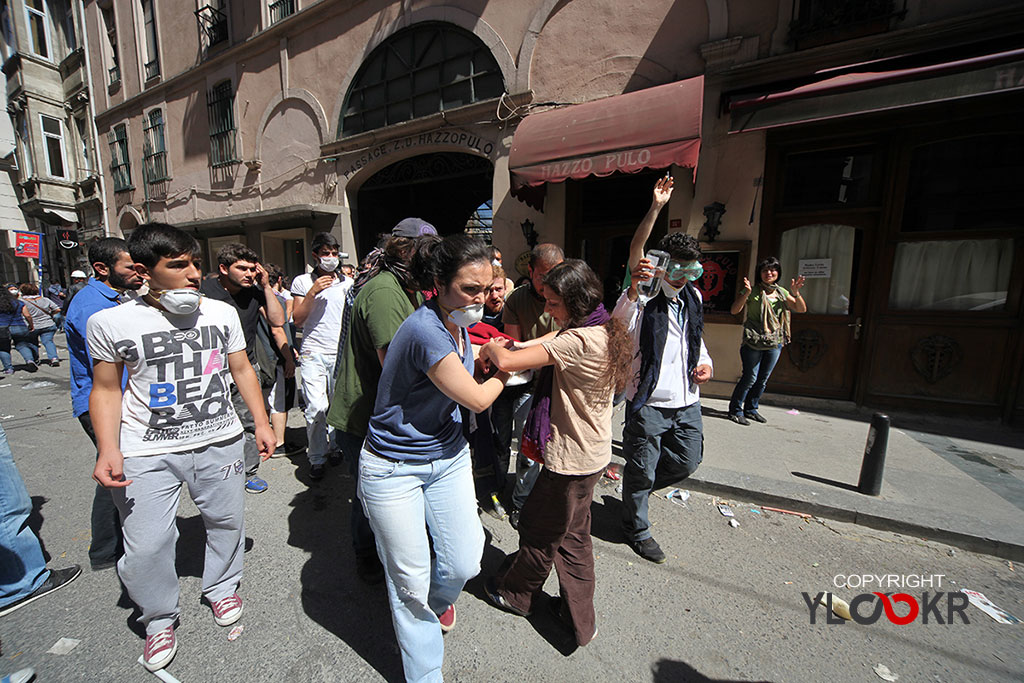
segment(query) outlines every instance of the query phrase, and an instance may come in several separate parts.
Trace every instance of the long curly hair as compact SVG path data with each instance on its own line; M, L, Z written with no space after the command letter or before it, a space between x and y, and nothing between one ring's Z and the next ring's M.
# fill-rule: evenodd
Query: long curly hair
M576 327L582 325L601 303L604 293L598 277L584 261L577 259L567 259L550 270L544 277L545 289L549 288L562 299L568 314L567 327ZM608 361L605 378L608 385L612 386L617 394L622 391L629 379L633 355L632 342L623 323L612 317L604 325L608 338Z

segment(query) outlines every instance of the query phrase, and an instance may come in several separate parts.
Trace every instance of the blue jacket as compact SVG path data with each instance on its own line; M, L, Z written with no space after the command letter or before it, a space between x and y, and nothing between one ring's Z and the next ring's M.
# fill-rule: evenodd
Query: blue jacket
M70 359L71 398L74 417L78 417L89 410L89 396L93 383L92 359L87 347L86 336L88 319L96 312L119 305L119 293L104 283L91 278L88 282L74 297L67 309L65 325L66 338Z

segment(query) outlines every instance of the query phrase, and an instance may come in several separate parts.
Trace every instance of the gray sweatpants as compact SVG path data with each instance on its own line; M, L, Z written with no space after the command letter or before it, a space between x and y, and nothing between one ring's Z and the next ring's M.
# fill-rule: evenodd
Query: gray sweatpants
M118 573L131 598L141 610L140 620L149 636L172 625L179 615L179 586L175 563L177 535L176 516L182 483L186 484L204 522L207 536L202 589L203 596L213 602L234 594L242 575L244 548L244 469L243 437L239 435L227 441L188 451L158 455L129 457L124 459L124 476L133 482L126 488L112 489L115 504L119 510L124 538L124 554L118 563Z

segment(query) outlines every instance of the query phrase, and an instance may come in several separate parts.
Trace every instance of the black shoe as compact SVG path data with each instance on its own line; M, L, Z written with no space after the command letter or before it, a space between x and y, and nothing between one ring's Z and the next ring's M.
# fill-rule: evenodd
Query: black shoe
M756 411L751 412L746 412L745 417L749 419L763 424L768 422L765 418Z
M495 578L491 577L485 583L485 593L488 600L494 606L518 616L525 617L530 616L530 613L519 609L513 606L504 599L497 590Z
M19 600L0 609L0 616L6 615L40 598L61 588L71 582L81 574L81 567L76 564L66 568L57 570L50 570L50 575L42 585L32 593Z
M25 370L31 373L34 373L38 371L38 363L33 361L26 364L25 366Z
M508 518L509 522L513 529L518 530L519 526L520 516L521 511L517 508L513 508L511 512L508 513Z
M318 481L323 479L325 475L326 467L324 464L315 464L310 466L309 475L310 479L314 481Z
M657 542L652 537L638 541L634 541L630 542L630 546L636 554L645 559L657 564L665 563L667 558Z
M737 424L745 426L749 426L750 423L744 415L739 415L729 414L729 420Z
M377 555L367 555L365 556L356 556L356 572L360 579L370 585L376 585L382 583L385 576L383 567Z
M339 452L331 452L328 456L328 463L333 467L340 465L342 461L342 454Z
M60 367L60 360L58 359L50 359L49 363L51 367Z

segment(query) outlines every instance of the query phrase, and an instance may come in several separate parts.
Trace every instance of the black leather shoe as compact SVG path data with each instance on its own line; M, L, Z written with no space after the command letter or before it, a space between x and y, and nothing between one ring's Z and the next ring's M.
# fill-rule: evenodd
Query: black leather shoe
M317 465L311 465L309 473L310 480L317 481L324 479L326 467L324 464L319 464Z
M652 538L648 538L640 541L631 541L630 546L636 554L645 559L657 564L664 563L667 559L665 554L661 549L658 543Z
M768 422L765 418L756 411L745 413L745 417L749 419L763 424Z
M729 417L730 421L745 426L749 426L750 423L744 415L736 415L730 414Z

